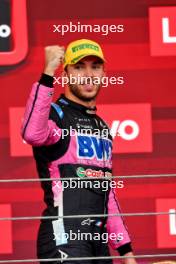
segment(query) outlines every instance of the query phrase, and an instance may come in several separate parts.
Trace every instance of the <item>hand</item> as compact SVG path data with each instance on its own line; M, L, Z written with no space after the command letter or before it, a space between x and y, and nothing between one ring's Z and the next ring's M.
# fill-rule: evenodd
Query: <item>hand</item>
M132 252L130 252L124 255L125 256L131 256L131 258L126 258L122 260L122 263L125 264L137 264L137 263Z
M64 57L64 51L65 51L64 47L54 45L56 46L49 46L45 47L45 64L44 73L49 75L53 77L56 70L60 65L63 61Z

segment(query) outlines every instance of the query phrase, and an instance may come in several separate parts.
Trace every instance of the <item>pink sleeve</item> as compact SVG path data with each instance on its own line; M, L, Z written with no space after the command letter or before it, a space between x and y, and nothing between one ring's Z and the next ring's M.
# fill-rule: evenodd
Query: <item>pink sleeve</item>
M109 242L113 249L117 249L121 246L123 245L131 242L127 229L127 228L122 217L123 216L109 216L107 222L107 229L109 238ZM110 191L109 195L108 204L108 214L116 214L121 213L118 202L115 195L115 193L113 187ZM118 240L114 238L119 238L119 242Z
M34 83L27 103L22 123L21 134L24 140L29 144L33 146L50 145L56 143L60 139L61 135L61 130L56 124L53 120L49 120L49 116L54 89L54 88L47 87L38 83Z

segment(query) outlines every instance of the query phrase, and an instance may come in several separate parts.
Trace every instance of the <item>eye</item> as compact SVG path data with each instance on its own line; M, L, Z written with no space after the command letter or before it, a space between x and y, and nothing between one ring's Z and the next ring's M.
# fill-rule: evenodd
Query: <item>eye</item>
M74 68L78 70L83 68L83 65L79 64L75 65Z
M94 64L93 66L92 64L92 69L100 69L101 68L101 64Z

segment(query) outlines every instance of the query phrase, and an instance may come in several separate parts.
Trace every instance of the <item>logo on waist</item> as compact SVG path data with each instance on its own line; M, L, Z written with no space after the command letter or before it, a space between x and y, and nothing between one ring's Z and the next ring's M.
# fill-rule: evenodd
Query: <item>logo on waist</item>
M78 167L76 171L77 175L81 178L86 177L101 177L99 178L106 177L110 177L113 175L110 172L106 171L105 172L101 170L95 170L88 168L89 169L85 169L82 167Z

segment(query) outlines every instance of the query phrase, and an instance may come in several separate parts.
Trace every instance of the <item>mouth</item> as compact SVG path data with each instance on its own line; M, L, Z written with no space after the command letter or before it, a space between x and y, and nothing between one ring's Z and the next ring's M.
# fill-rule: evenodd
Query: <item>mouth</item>
M93 84L83 84L82 86L85 91L89 92L93 91L95 87L94 86Z

